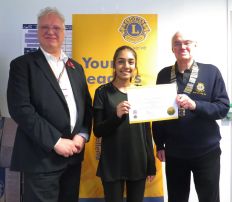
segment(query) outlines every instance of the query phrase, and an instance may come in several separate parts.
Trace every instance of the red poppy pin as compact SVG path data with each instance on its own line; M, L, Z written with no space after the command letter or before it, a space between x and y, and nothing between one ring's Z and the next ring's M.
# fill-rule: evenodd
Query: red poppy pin
M66 63L66 67L70 68L75 69L75 67L73 63L72 63L70 59L68 59Z

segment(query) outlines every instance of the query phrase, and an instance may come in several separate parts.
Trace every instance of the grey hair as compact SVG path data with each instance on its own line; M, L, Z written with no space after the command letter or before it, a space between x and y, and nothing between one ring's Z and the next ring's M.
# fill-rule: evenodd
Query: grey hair
M181 32L180 31L176 31L172 37L171 40L171 45L173 48L174 38L175 38L177 34L181 34Z
M185 37L186 40L190 40L194 42L195 42L196 45L198 40L196 39L198 38L196 34L195 30L189 29L182 29L180 30L175 32L171 39L171 44L173 48L173 46L174 40L177 35L181 35Z
M41 17L45 16L49 14L53 14L57 15L64 24L65 24L65 19L64 15L59 12L57 8L53 7L47 7L43 9L39 12L39 13L37 17L37 22L39 25L39 22L41 18Z

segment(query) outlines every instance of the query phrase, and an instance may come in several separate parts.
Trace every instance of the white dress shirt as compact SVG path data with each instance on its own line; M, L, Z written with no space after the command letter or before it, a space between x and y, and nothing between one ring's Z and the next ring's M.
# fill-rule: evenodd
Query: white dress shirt
M75 126L77 118L78 113L77 112L76 104L72 89L70 81L65 66L66 61L67 63L68 57L61 49L61 54L59 59L48 53L41 48L41 49L45 56L56 78L63 93L68 106L70 116L70 120L71 132L72 132Z

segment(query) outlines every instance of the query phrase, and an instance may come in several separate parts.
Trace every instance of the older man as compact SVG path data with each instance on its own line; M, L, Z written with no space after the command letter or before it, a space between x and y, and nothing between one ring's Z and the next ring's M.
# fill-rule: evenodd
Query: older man
M11 169L23 172L24 180L24 194L23 198L25 202L77 202L78 198L81 167L81 163L83 159L85 142L89 140L90 135L92 115L91 98L88 89L83 69L78 63L71 59L63 52L61 48L64 41L65 31L64 17L56 8L46 8L38 14L38 36L40 47L37 51L17 58L11 62L10 67L9 79L7 93L9 112L18 125L11 165Z
M168 202L187 202L189 197L191 172L192 172L195 184L196 191L200 202L219 202L219 187L220 165L220 156L221 152L219 143L221 138L219 127L216 121L225 117L229 109L229 101L224 82L218 68L210 64L204 64L196 62L193 57L193 52L197 44L189 35L182 32L176 32L172 39L172 50L176 58L176 63L172 66L166 67L159 72L157 79L157 84L176 83L177 89L177 96L176 101L179 107L179 118L176 120L162 121L153 123L153 131L154 137L157 147L157 156L162 161L166 161L166 171L168 198Z

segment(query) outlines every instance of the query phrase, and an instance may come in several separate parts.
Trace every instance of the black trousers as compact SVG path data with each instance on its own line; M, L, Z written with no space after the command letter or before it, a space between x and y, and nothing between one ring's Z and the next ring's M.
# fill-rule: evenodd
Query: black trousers
M142 179L142 180L133 181L129 181L119 180L111 182L106 182L102 181L103 187L104 188L105 202L123 202L124 188L126 184L126 201L129 202L143 202L145 186L146 179Z
M196 191L198 196L199 202L220 202L219 195L219 189L220 167L220 157L221 151L219 148L201 157L190 159L182 159L166 156L166 173L168 196L168 202L188 202L190 190L191 171L192 172Z
M23 202L78 202L79 194L80 175L81 171L81 162L80 164L68 166L66 169L53 172L45 173L23 173Z

